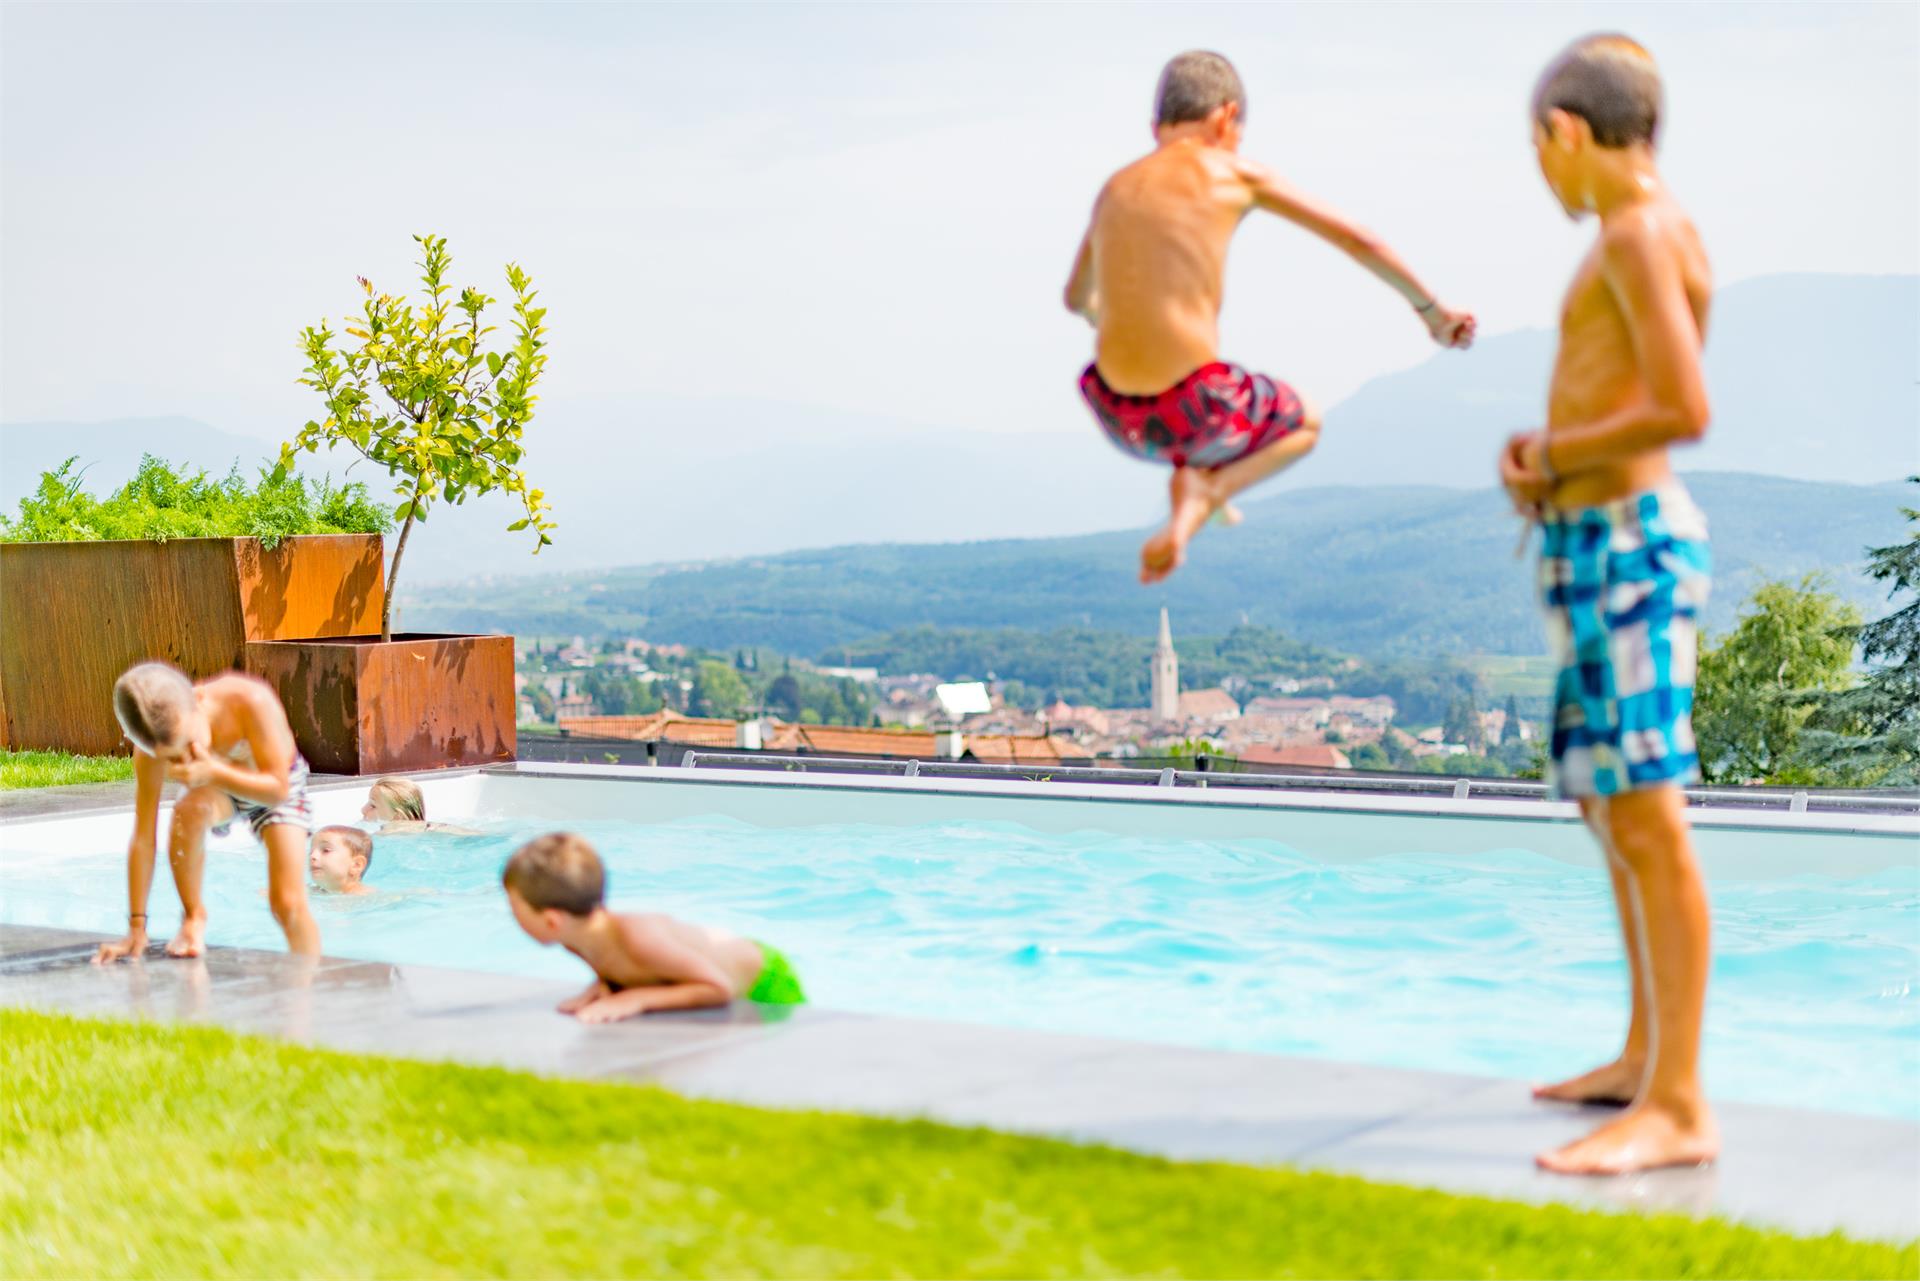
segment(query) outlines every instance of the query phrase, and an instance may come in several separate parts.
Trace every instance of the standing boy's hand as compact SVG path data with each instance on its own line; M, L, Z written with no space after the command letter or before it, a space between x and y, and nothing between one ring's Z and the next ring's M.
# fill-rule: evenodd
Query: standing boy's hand
M1437 304L1420 313L1435 341L1444 347L1464 350L1471 347L1477 328L1477 322L1470 313L1450 310Z
M1539 430L1514 433L1503 450L1499 460L1500 477L1517 514L1534 518L1551 493L1552 483L1539 467L1540 446L1545 434Z

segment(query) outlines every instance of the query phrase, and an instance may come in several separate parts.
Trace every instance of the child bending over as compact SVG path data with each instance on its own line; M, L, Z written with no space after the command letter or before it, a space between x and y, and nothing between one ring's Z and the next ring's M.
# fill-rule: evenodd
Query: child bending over
M134 827L128 850L129 929L121 940L99 946L96 964L139 955L147 947L147 904L156 854L158 811L164 782L172 780L187 789L174 804L168 835L169 861L184 913L180 929L165 949L168 956L191 957L204 953L207 911L201 894L206 834L223 835L235 819L244 820L268 853L269 904L292 952L318 955L321 941L306 896L307 837L312 823L307 794L308 767L297 751L285 712L271 686L252 676L230 671L196 683L168 663L145 662L126 671L112 691L116 716L133 747L136 785Z

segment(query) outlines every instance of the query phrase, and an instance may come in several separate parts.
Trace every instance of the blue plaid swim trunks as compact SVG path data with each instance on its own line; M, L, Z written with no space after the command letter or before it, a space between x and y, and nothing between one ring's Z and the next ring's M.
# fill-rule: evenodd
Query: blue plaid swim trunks
M1691 717L1697 658L1698 616L1709 594L1711 563L1705 518L1678 482L1597 507L1546 512L1540 582L1551 651L1558 665L1553 695L1549 779L1557 796L1600 796L1697 779L1699 770Z

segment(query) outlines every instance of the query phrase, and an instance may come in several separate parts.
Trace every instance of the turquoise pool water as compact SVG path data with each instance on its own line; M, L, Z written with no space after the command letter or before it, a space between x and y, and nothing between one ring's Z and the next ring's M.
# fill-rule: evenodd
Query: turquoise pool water
M609 861L614 906L665 911L774 940L794 958L815 1001L840 1008L1535 1079L1582 1070L1616 1049L1625 1021L1625 968L1602 874L1517 848L1467 859L1409 854L1336 865L1305 858L1276 842L1130 839L1104 832L1054 836L1003 823L765 828L716 817L653 824L581 823ZM1812 876L1715 886L1716 958L1705 1055L1709 1087L1717 1097L1920 1118L1920 872L1910 865L1852 881ZM498 887L498 870L514 845L554 824L513 819L472 837L427 834L379 838L369 897L314 899L329 954L576 979L586 972L569 954L537 947L516 930ZM12 850L0 877L0 921L118 930L125 892L120 851ZM258 854L232 843L209 852L211 942L277 948L283 944L261 898L265 870ZM155 936L165 937L179 917L163 859L152 901Z

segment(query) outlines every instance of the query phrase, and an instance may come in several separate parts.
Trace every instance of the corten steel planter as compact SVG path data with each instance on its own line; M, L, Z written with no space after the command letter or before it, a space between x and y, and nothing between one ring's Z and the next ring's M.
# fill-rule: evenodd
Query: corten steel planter
M400 633L385 644L375 635L303 640L249 642L244 667L274 685L288 713L299 749L314 769L332 773L373 774L511 761L517 746L513 637Z
M384 600L383 544L380 535L320 535L290 537L269 552L253 537L0 544L0 747L100 754L128 751L110 704L112 684L127 667L147 659L166 659L198 679L242 664L247 643L377 631Z

